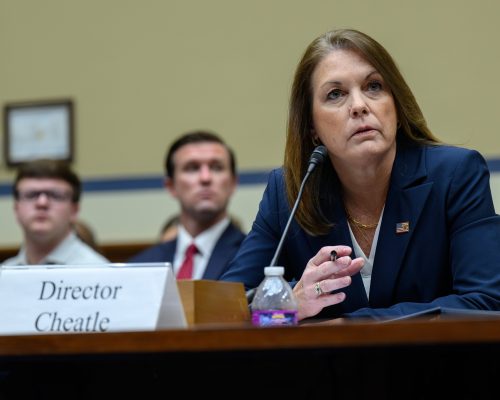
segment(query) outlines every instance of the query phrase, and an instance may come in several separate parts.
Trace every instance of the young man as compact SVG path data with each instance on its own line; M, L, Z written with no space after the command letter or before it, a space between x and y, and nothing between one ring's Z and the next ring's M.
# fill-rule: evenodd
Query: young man
M133 257L129 262L172 262L177 279L218 279L222 274L246 235L232 223L227 212L229 201L237 186L236 165L234 153L218 136L210 132L198 131L185 134L176 140L170 147L165 159L165 187L172 196L178 200L180 207L178 233L175 239L154 246Z
M2 265L79 264L87 264L108 263L108 260L79 239L75 233L74 226L78 216L81 191L81 184L78 177L65 162L53 160L36 160L22 165L19 169L13 187L14 201L14 210L17 220L23 231L24 240L17 255L5 261Z

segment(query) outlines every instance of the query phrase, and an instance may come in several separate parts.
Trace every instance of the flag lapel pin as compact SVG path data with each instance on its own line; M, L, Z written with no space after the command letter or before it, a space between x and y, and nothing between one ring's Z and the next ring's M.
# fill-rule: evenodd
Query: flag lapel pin
M396 233L399 234L408 233L410 228L409 223L409 221L404 221L406 222L400 222L396 224Z

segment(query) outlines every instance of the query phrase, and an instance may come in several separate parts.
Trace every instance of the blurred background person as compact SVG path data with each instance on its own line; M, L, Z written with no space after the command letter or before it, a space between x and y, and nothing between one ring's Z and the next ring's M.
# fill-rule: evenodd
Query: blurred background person
M226 269L227 265L238 249L245 235L240 229L232 223L227 211L230 199L237 187L236 159L232 150L218 135L207 131L195 131L184 134L172 143L165 158L165 188L179 202L180 210L177 235L174 239L151 247L131 258L129 262L171 262L177 279L218 279Z
M23 242L17 255L4 261L3 265L63 264L89 264L108 263L107 259L81 240L75 233L74 226L80 210L81 184L79 177L70 168L66 162L55 160L37 160L20 165L18 169L13 188L15 216L23 232Z
M78 238L88 245L98 253L102 254L100 247L98 244L96 236L94 231L89 224L78 218L73 225L74 230Z
M178 226L180 219L179 215L177 214L169 218L164 224L161 229L159 241L161 242L165 242L170 241L176 238L177 236L178 230Z

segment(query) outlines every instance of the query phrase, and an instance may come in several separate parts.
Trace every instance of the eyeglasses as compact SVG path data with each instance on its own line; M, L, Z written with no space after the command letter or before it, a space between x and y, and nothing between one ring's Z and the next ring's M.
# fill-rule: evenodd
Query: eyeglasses
M59 190L32 190L28 191L16 192L16 199L20 201L29 202L34 202L38 200L41 195L45 195L47 199L56 202L65 202L71 200L72 196L71 192Z

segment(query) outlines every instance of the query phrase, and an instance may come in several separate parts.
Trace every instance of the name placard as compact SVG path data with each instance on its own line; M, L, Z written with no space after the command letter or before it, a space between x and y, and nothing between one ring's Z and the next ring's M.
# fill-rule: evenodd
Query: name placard
M152 330L160 328L179 328L188 326L170 263L146 263L144 264L106 264L97 266L59 265L4 267L0 268L0 334L73 333Z

